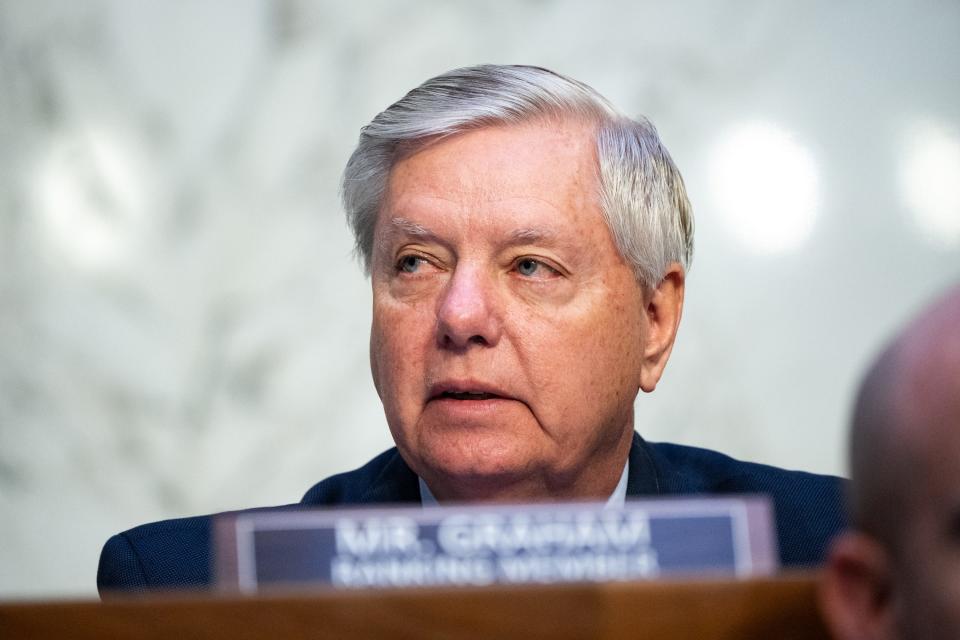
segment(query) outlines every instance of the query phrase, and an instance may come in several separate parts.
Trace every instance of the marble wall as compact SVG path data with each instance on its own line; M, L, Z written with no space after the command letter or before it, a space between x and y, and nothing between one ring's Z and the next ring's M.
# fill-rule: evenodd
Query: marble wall
M444 69L481 62L522 62L548 66L592 84L630 114L644 113L656 123L686 178L697 216L697 249L679 341L660 389L637 400L637 428L650 439L698 444L781 466L842 474L844 424L857 375L881 340L932 294L960 277L960 7L953 1L894 2L632 1L425 2L2 0L0 15L0 598L93 594L99 548L109 534L148 520L248 506L295 502L316 479L357 466L391 444L366 364L370 293L355 262L336 196L338 175L362 124L414 85Z

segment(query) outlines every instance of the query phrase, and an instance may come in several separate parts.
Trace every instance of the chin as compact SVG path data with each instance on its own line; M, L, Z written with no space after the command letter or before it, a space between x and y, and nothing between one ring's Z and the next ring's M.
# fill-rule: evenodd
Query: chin
M422 456L417 470L438 498L463 502L476 501L501 501L529 497L534 494L531 480L539 475L535 470L536 465L529 455L502 446L494 450L478 449L466 452L456 450L436 452L441 455Z

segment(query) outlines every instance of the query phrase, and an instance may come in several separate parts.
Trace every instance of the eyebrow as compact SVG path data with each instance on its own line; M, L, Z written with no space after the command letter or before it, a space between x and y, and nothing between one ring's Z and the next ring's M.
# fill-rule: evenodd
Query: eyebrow
M393 226L409 235L420 237L436 237L436 234L426 227L422 225L401 217L393 217L390 222Z
M411 221L402 217L394 217L390 219L391 230L405 235L432 241L441 242L436 233L423 225ZM385 251L389 249L391 243L389 235L381 238L377 243L377 251Z
M537 244L548 243L556 241L557 235L553 230L538 228L521 228L510 233L509 245L526 244Z
M505 245L510 246L528 244L550 243L556 241L557 235L553 230L541 228L520 228L510 232ZM421 238L438 239L438 235L427 227L402 217L393 217L390 221L395 228L408 235Z

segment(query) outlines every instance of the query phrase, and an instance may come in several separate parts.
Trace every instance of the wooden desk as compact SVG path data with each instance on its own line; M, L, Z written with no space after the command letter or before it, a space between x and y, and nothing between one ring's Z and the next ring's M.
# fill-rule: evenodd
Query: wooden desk
M738 581L700 581L414 590L369 592L302 592L243 597L185 593L118 598L103 602L0 603L0 638L154 639L161 640L282 638L293 640L304 638L455 638L544 640L652 638L660 640L756 638L762 640L828 638L815 605L815 575L802 574L773 579Z

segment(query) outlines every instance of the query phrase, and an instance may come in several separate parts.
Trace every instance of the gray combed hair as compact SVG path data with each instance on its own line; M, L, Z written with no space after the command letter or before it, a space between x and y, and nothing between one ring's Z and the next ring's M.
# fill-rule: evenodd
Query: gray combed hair
M452 70L426 81L382 112L361 130L359 141L343 172L342 197L349 225L354 233L357 251L368 274L373 254L374 229L392 167L399 159L440 138L488 126L506 125L546 119L580 119L595 125L600 189L600 205L620 253L632 264L639 282L650 289L658 285L672 262L689 269L693 248L693 217L683 180L652 124L644 118L631 119L619 113L604 97L583 83L539 67L507 65L483 65Z

